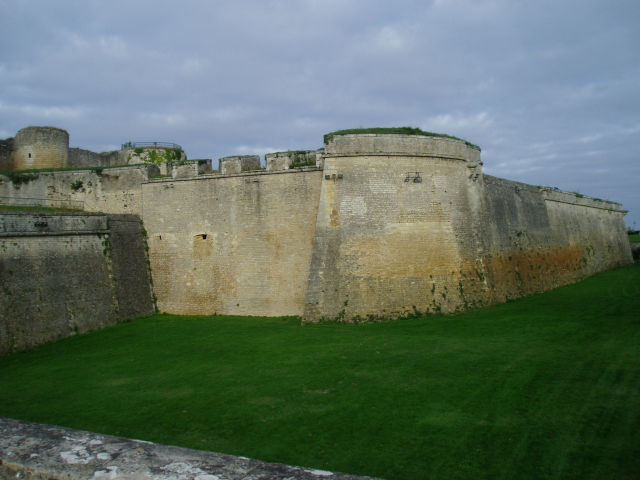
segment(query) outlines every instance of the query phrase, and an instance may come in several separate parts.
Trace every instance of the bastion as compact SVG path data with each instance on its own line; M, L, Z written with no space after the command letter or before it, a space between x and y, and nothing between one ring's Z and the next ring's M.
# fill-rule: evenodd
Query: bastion
M244 170L236 157L234 170L222 168L222 174L179 180L155 179L142 184L143 219L149 235L149 252L160 311L183 314L300 315L307 321L332 320L354 321L429 313L452 313L489 305L574 282L594 273L632 262L623 224L624 211L619 204L483 175L480 147L446 135L337 132L328 136L320 163L294 170L284 161L281 170Z

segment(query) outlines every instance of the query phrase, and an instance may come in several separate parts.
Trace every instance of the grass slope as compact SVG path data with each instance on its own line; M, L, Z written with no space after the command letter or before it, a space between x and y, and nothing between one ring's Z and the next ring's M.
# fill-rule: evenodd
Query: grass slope
M327 324L303 326L295 318L189 317L156 315L0 359L0 415L191 447L243 455L273 461L397 479L442 478L573 478L578 479L637 478L640 462L640 265L605 273L572 286L476 312L446 317L430 317L361 325Z

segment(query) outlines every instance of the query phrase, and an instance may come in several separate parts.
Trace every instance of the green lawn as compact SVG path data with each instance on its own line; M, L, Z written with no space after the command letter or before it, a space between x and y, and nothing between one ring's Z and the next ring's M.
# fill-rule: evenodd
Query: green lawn
M640 242L640 234L630 234L629 237L629 241L632 242Z
M335 324L303 325L293 318L202 317L152 316L0 359L0 415L293 464L398 479L638 478L640 467L640 264L599 275L579 284L472 313L358 325Z

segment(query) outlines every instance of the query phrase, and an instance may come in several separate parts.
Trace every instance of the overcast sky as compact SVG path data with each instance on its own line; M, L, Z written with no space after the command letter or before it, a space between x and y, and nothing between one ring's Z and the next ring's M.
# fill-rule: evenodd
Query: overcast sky
M71 145L96 151L116 149L125 141L167 141L182 144L189 158L217 158L228 155L321 147L323 134L337 129L380 126L412 126L457 136L481 146L485 173L538 185L546 185L621 202L629 211L626 225L640 227L640 0L603 0L280 0L124 1L0 0L0 138L8 138L27 125L51 125L69 130Z

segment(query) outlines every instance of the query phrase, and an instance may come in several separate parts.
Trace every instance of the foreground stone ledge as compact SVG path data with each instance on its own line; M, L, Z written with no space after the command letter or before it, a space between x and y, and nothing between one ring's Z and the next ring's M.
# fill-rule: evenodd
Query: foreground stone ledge
M371 478L264 462L247 458L170 446L48 425L27 422L0 417L0 478L5 479L75 480L86 479L104 480L117 479L232 480L361 480Z

